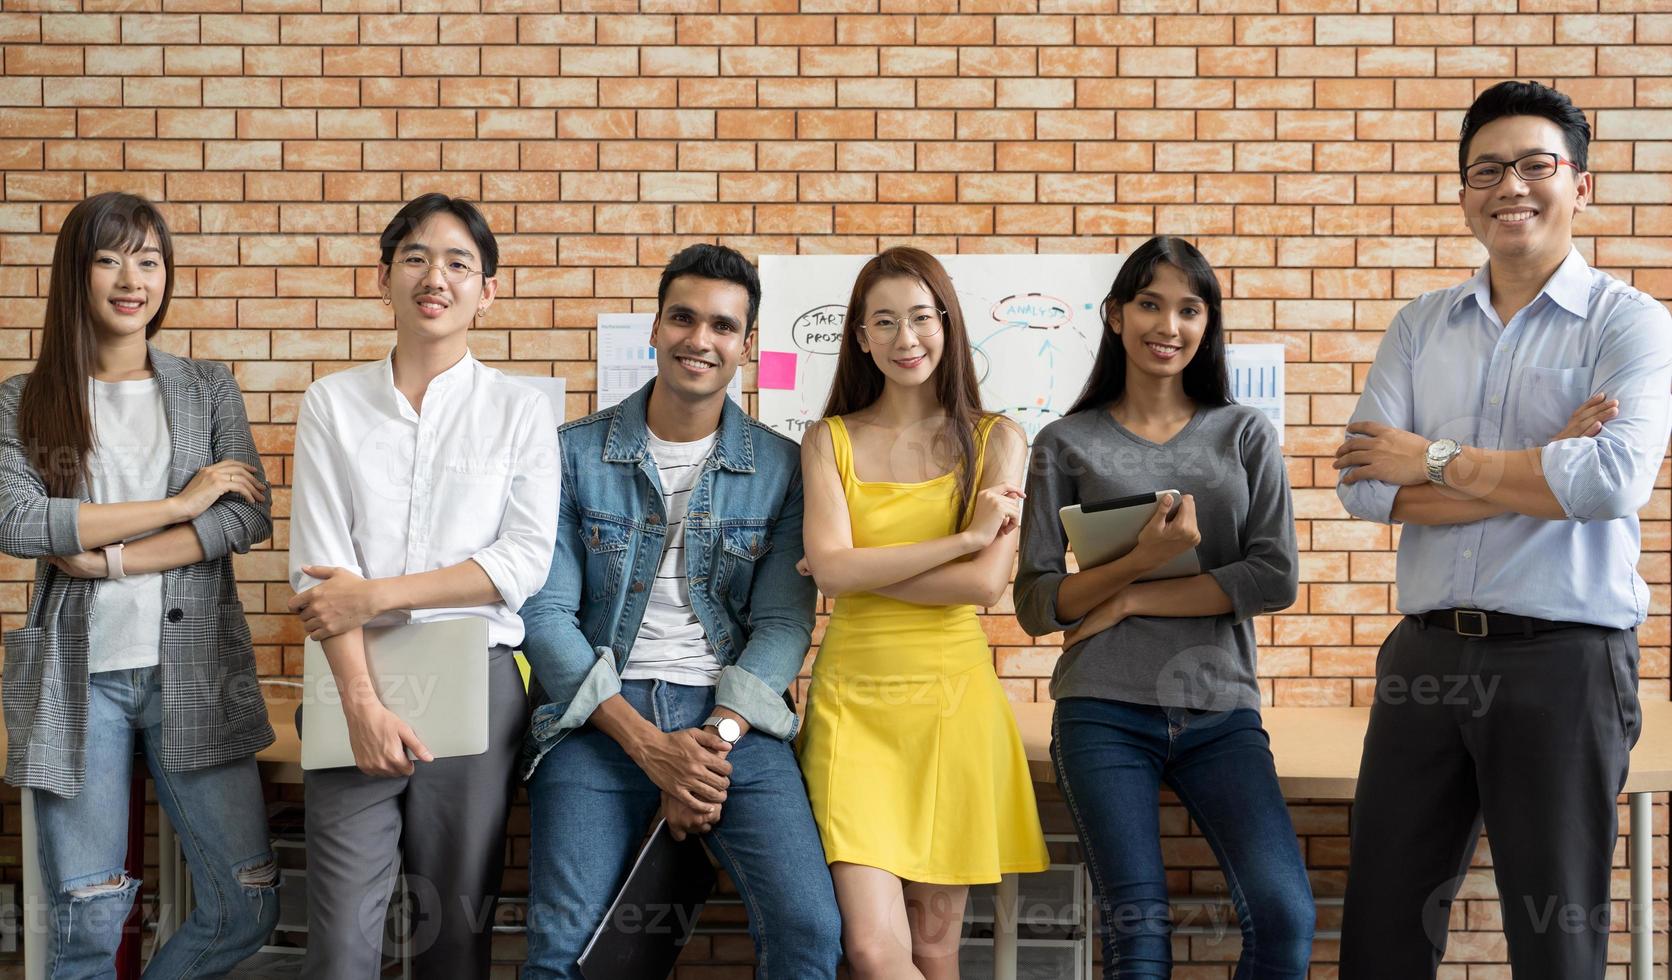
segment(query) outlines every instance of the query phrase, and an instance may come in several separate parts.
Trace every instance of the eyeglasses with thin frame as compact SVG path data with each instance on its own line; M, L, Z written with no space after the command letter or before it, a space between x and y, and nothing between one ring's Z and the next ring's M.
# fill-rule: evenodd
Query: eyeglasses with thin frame
M416 253L400 259L397 265L412 279L424 278L432 268L439 269L447 282L456 285L463 283L471 276L481 274L481 270L474 269L459 260L450 260L445 263L432 263Z
M1512 169L1522 181L1533 182L1547 179L1555 174L1561 165L1572 167L1577 173L1582 171L1578 165L1554 152L1542 151L1528 154L1508 163L1497 161L1482 161L1468 167L1464 175L1467 186L1473 189L1489 189L1498 185Z
M863 324L867 338L874 344L883 345L892 343L897 336L902 322L909 324L915 336L921 339L933 336L940 332L946 311L926 306L920 306L908 310L905 319L889 314L878 315Z

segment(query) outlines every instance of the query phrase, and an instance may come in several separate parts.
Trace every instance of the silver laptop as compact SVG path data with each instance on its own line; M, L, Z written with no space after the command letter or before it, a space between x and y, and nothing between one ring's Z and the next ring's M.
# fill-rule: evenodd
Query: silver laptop
M367 667L382 703L412 727L417 736L436 758L482 754L488 748L489 704L487 621L478 616L390 627L364 628ZM301 767L307 770L354 766L355 762L337 685L321 643L309 638L304 649L302 744Z

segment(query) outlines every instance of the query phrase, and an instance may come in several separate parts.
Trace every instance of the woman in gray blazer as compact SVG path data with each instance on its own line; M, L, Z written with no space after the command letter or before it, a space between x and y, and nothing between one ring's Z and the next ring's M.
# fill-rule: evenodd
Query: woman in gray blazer
M131 194L105 193L85 200L67 215L56 242L41 347L34 371L0 383L0 552L38 560L27 621L4 635L3 705L9 743L5 780L32 789L43 883L50 911L50 978L108 977L138 883L124 874L132 758L142 745L163 808L182 841L192 874L195 907L185 927L151 957L146 978L219 977L260 946L277 921L276 876L254 754L274 740L258 685L251 636L240 604L230 557L271 536L268 492L238 387L224 365L177 357L147 343L164 322L173 286L172 250L166 224L152 204Z

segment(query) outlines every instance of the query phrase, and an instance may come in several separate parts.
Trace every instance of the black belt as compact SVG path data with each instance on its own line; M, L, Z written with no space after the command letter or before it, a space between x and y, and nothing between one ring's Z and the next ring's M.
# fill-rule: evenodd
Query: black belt
M1447 629L1466 637L1481 637L1516 634L1529 635L1535 633L1574 628L1594 628L1594 624L1546 620L1503 613L1461 609L1446 609L1427 612L1414 617L1424 624Z

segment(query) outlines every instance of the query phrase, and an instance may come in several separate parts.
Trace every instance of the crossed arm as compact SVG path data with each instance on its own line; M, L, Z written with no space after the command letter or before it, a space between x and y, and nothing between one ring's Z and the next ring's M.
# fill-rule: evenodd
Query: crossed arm
M1009 582L1016 552L1022 493L1020 487L1026 455L1026 439L1016 424L1000 420L989 436L972 515L967 527L948 535L891 547L855 547L851 523L828 422L815 424L803 441L802 465L806 490L805 565L823 593L832 597L867 592L924 605L976 604L989 607L999 602Z
M1333 468L1347 471L1340 480L1346 485L1376 479L1398 486L1390 516L1395 521L1420 525L1464 524L1513 512L1552 521L1569 517L1546 479L1542 458L1546 447L1518 450L1489 450L1468 446L1443 470L1445 485L1429 483L1426 468L1427 438L1377 422L1363 421L1348 425L1348 436L1338 448ZM1551 441L1593 437L1619 412L1619 401L1599 392L1574 411L1567 426Z
M15 432L15 390L10 388L0 400L0 550L18 557L41 558L65 573L80 578L104 578L110 573L103 547L148 534L122 548L122 567L127 574L161 572L234 552L243 553L272 534L267 485L237 385L224 365L211 365L208 373L211 455L214 461L200 469L180 492L160 500L94 503L74 498L52 498Z
M1468 446L1444 469L1444 486L1428 483L1426 465L1427 436L1416 433L1416 399L1408 330L1402 318L1396 318L1377 354L1345 441L1336 451L1335 468L1343 471L1337 492L1350 514L1370 520L1431 525L1462 524L1511 513L1547 520L1613 519L1635 513L1646 499L1666 448L1669 392L1672 388L1672 341L1667 338L1665 310L1650 310L1610 324L1591 369L1596 391L1572 413L1566 425L1541 446L1497 450Z

